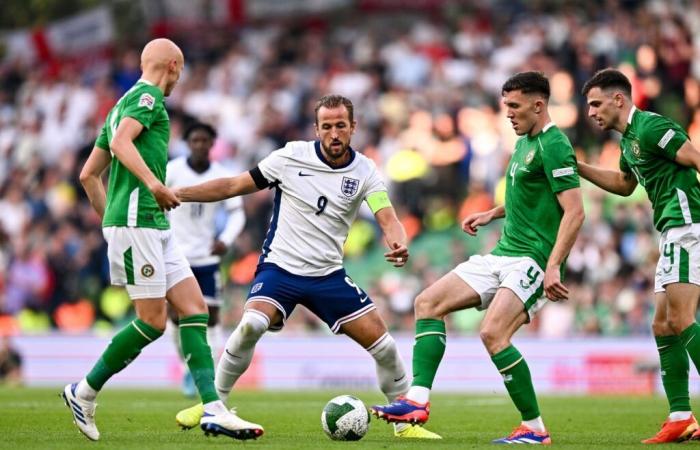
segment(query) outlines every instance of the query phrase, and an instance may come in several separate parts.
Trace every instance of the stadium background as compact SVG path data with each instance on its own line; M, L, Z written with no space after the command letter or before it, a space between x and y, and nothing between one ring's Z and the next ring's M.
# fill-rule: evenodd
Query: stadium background
M76 177L93 143L98 127L117 98L139 78L139 50L151 37L168 36L183 48L187 65L181 81L167 102L172 122L171 156L187 152L180 132L194 118L214 124L220 134L212 156L237 171L246 170L288 140L313 139L313 103L324 93L337 92L353 99L359 126L352 146L374 160L386 176L394 206L412 238L410 265L399 271L382 262L383 248L369 210L354 224L345 249L348 272L371 294L410 360L413 297L422 289L470 254L489 252L498 237L500 223L483 230L476 239L459 232L459 221L468 213L488 208L504 200L503 171L516 137L500 110L500 86L510 74L524 70L541 70L549 76L552 86L550 110L554 122L567 133L581 159L615 168L619 156L615 135L599 132L587 118L579 87L600 67L619 66L633 80L635 104L679 120L696 142L700 129L700 7L699 1L608 1L286 0L35 1L4 2L0 27L0 335L24 355L25 381L30 385L68 382L83 374L114 332L133 316L124 291L109 287L105 245L98 222ZM583 183L587 219L567 263L566 278L573 300L547 306L532 324L519 333L537 381L578 392L601 392L626 386L633 392L651 392L660 386L653 369L657 358L650 332L653 272L658 252L648 201L639 189L629 198L614 197ZM281 336L264 338L257 367L264 378L248 384L264 388L269 378L288 378L271 386L298 387L323 368L305 365L325 354L329 374L320 385L374 386L371 361L344 339L330 339L323 325L299 308ZM269 219L271 198L267 191L245 197L247 225L223 265L227 303L222 320L227 329L236 325ZM437 383L449 388L503 389L475 335L481 314L469 311L449 316L450 347ZM180 369L171 343L164 339L115 381L126 384L177 383ZM285 355L306 355L298 367L268 365ZM349 372L346 354L357 358L356 378L337 375ZM480 388L474 377L491 380ZM327 345L328 351L309 352Z

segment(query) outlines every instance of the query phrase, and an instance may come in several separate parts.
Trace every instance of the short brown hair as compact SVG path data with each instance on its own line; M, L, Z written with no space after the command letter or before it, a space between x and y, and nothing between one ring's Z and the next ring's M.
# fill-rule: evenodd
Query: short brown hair
M520 91L524 94L531 94L535 93L540 94L547 100L550 98L550 88L549 81L543 73L535 71L528 71L515 74L504 83L502 87L502 94L513 91Z
M588 92L595 87L598 87L603 90L614 88L621 90L626 96L631 97L632 89L630 81L621 71L610 68L606 68L595 73L594 76L585 83L582 89L582 95L587 96Z
M352 101L345 97L340 95L333 94L324 96L317 101L314 111L315 113L315 123L318 123L318 112L321 107L330 108L334 108L338 107L342 105L347 109L350 122L352 123L354 118L354 107Z

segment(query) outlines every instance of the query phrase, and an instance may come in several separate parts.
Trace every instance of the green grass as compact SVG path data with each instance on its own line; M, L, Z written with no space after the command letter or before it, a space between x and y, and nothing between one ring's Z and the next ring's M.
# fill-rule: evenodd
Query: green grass
M508 433L519 421L519 416L506 396L482 396L459 394L434 394L432 401L433 408L428 428L442 435L444 439L438 442L400 440L393 437L390 426L376 420L372 421L369 433L360 442L332 442L322 433L320 415L325 402L336 395L349 392L237 392L233 400L243 418L263 424L266 431L264 436L256 441L233 441L227 437L206 438L200 430L179 431L174 422L175 412L192 404L175 391L107 389L100 395L96 418L102 436L98 443L88 442L71 423L70 413L58 396L60 389L14 389L0 388L0 403L3 413L0 417L0 448L18 450L43 449L191 449L244 447L250 449L276 448L283 449L336 448L403 448L408 449L441 448L495 448L489 442ZM565 448L624 448L643 447L638 441L655 433L667 412L665 399L646 397L542 397L539 403L556 447ZM352 393L368 404L382 402L382 397L377 393Z

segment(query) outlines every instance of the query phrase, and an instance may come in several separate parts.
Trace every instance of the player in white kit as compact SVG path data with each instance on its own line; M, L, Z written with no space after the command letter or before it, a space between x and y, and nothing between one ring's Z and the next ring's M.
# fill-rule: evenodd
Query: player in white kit
M257 342L267 330L280 330L297 304L303 305L324 321L334 333L346 334L368 351L375 360L380 388L389 400L404 394L409 386L409 380L395 342L369 296L346 274L342 264L344 241L363 201L367 202L384 234L388 248L384 258L396 267L402 267L409 257L406 234L389 200L386 188L373 162L349 147L355 124L351 100L337 95L328 95L317 102L315 129L318 141L289 143L262 160L256 168L235 177L218 179L192 187L176 189L176 194L182 202L199 202L216 201L250 193L266 188L275 189L273 215L241 321L229 338L217 368L215 382L218 393L226 398L237 380L249 366ZM418 426L398 424L394 432L398 437L440 439L438 435ZM176 421L186 429L197 423L201 414L201 405L178 412Z
M184 254L201 289L208 308L209 318L207 329L207 340L211 348L215 361L219 353L219 311L221 304L219 266L222 257L245 226L245 216L241 197L234 197L221 202L201 203L191 203L170 212L171 229L176 242ZM187 127L183 136L190 150L190 155L177 158L167 164L166 187L173 188L192 185L219 178L234 175L220 163L209 161L209 154L216 137L216 130L208 124L196 122ZM186 396L194 396L196 392L193 378L188 370L183 381L183 391ZM224 229L217 234L216 224L217 215L223 211L227 214L227 220ZM171 313L171 319L177 324L177 317Z

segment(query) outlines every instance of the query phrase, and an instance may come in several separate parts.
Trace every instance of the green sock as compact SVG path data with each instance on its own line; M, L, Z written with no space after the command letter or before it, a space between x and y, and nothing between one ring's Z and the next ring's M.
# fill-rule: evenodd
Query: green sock
M689 361L688 354L679 336L657 336L655 338L660 359L660 365L662 382L670 407L670 412L681 411L691 411L689 396Z
M523 420L531 420L540 416L539 409L534 389L530 372L526 362L518 350L512 345L491 357L492 360L503 377L505 385L509 394L515 405L520 412Z
M199 393L203 403L208 403L219 399L214 383L214 364L211 354L211 350L207 342L206 335L208 319L208 314L198 314L179 319L180 340L184 357Z
M687 328L681 332L680 337L684 347L697 370L700 374L700 326L696 321Z
M86 378L89 385L94 389L99 391L107 381L111 377L122 370L138 356L143 348L160 337L164 333L139 319L135 319L116 334L112 339L110 343Z
M413 386L419 386L431 388L438 368L444 354L446 345L446 330L444 321L435 319L420 319L416 321L416 331L415 342L413 350Z

